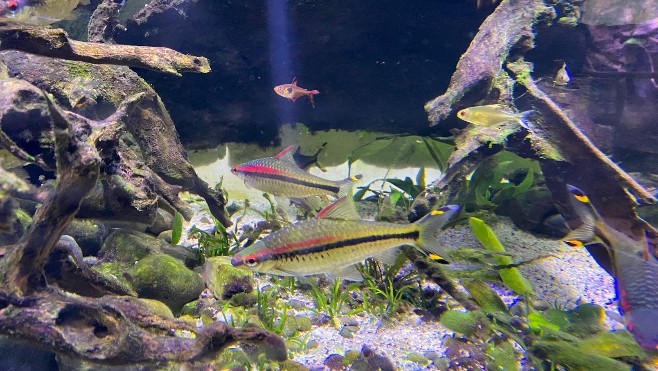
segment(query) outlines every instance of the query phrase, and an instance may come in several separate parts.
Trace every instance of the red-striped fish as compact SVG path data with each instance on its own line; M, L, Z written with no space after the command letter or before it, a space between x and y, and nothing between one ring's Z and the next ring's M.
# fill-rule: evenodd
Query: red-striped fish
M241 266L254 271L285 276L303 276L326 273L332 276L353 280L363 280L360 274L353 265L371 257L390 263L394 260L397 247L401 245L413 245L424 251L440 255L443 251L436 238L443 228L459 210L459 206L451 205L442 207L413 224L398 224L359 220L350 197L343 197L328 206L319 213L317 218L297 223L281 229L267 236L262 240L234 255L231 260L232 266Z
M327 180L313 175L298 167L293 158L297 146L289 146L276 156L257 159L232 167L231 172L243 179L247 186L278 196L297 198L303 198L329 195L339 197L350 194L355 180L361 179L361 174L339 181Z
M602 244L608 252L612 265L612 270L616 280L616 289L622 313L628 330L639 344L648 349L656 350L658 346L658 262L651 250L645 235L641 240L636 240L613 228L604 221L593 206L585 193L574 186L568 186L571 203L583 224L564 238L565 242L571 246L582 246L597 243Z

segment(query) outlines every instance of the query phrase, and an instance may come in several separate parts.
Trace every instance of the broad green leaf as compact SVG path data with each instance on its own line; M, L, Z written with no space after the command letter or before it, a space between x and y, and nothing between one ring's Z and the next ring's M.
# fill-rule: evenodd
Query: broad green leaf
M396 206L401 197L402 197L403 193L399 191L394 190L390 193L389 197L391 206Z
M418 189L423 189L426 187L425 168L426 167L421 167L418 172L416 176L416 185Z
M478 240L487 250L504 253L505 249L491 229L480 219L471 216L469 223L471 229ZM518 269L514 268L504 268L499 270L499 274L504 284L519 295L529 295L533 293L532 285L521 273ZM498 265L509 265L513 263L510 257L501 255L496 257L496 261Z
M413 182L410 177L405 177L405 179L403 180L395 178L386 179L387 182L392 184L400 189L415 199L419 195L420 191Z
M541 313L537 312L533 312L528 315L528 324L530 328L534 331L538 333L545 328L547 328L556 331L560 331L560 326L557 325L551 322Z
M441 315L440 319L440 323L447 328L455 332L463 334L468 336L474 333L478 328L480 321L476 317L473 312L465 312L453 310L448 310Z
M536 354L545 354L547 359L570 370L604 370L608 371L625 370L630 370L631 366L627 364L605 356L594 354L587 350L582 350L566 341L556 340L546 341L548 340L537 340L531 347L531 351Z
M172 230L172 239L171 244L175 245L179 243L182 235L183 221L182 215L178 212L175 212L173 221Z
M491 346L486 350L487 360L487 370L500 370L504 371L511 370L519 370L520 366L512 343L508 342L502 342L502 343Z
M585 351L595 353L599 355L614 358L628 357L643 360L647 358L647 355L643 348L635 341L627 331L611 332L607 331L603 331L577 342L576 345L581 351Z
M462 284L482 309L488 314L492 315L503 322L508 323L511 317L507 307L495 291L491 287L481 280L463 280Z

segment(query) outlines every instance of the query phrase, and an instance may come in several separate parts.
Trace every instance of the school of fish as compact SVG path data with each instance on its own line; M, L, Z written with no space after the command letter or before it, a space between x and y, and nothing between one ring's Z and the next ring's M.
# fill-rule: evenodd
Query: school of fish
M567 235L564 239L565 243L571 246L578 247L593 244L603 244L612 262L612 268L616 281L616 290L620 308L629 331L640 345L648 349L658 350L658 261L651 251L646 235L638 240L632 238L608 225L600 216L585 193L576 187L568 186L571 204L581 220L582 225Z

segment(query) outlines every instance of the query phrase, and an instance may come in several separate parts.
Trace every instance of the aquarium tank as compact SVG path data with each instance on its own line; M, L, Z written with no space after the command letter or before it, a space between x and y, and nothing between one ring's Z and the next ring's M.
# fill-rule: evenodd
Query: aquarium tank
M658 0L449 0L441 1L189 0L0 0L0 370L653 370L658 368L658 208Z

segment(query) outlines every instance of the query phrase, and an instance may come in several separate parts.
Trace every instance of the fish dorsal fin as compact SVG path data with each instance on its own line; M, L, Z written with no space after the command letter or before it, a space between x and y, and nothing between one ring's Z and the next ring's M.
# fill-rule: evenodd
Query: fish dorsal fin
M316 216L317 219L333 219L356 220L360 219L353 200L351 196L343 196L338 199L321 210Z
M296 145L290 145L284 149L274 157L277 159L297 165L296 164L296 163L293 156L297 150L298 146Z
M357 270L355 265L348 265L334 272L327 273L328 276L335 279L344 279L352 281L356 281L358 282L363 281L363 277L361 273Z
M378 252L374 254L373 253L373 258L385 264L389 265L393 265L396 263L398 248L396 247L394 248Z
M297 81L296 77L294 77L291 83L292 85L297 86Z

